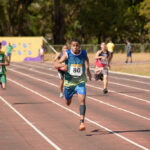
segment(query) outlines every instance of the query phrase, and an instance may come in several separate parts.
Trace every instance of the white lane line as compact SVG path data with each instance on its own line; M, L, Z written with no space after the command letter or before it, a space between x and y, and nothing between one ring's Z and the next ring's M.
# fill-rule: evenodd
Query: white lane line
M150 90L141 88L139 88L132 86L127 85L114 82L109 81L110 84L115 84L116 85L125 87L134 89L143 91L148 92L150 92ZM46 69L40 66L30 65L29 65L25 65L28 66L32 66L37 68ZM51 71L54 71L54 70L51 69ZM55 71L56 72L56 69Z
M149 76L145 76L133 74L126 73L113 71L109 71L114 74L118 74L130 76L137 77L150 79L150 77Z
M121 84L109 81L109 83L121 86L134 89L143 91L148 92L150 92L150 90L139 88L133 86L129 86L124 84Z
M18 111L13 107L11 107L13 106L9 104L4 98L0 96L0 99L10 108L23 120L33 129L43 138L52 146L57 150L61 150L61 148L59 147L51 140L45 135L35 126L29 121L27 120L29 119L27 119ZM11 82L11 79L7 79L10 80Z
M139 83L146 84L150 85L150 83L148 82L139 81L131 79L129 79L118 77L110 76L109 74L109 78L117 79L126 80L127 81Z
M111 90L109 90L110 92L120 95L131 98L135 100L135 99L139 101L144 101L142 102L150 103L150 101L148 100L147 100L133 96L127 95L128 94L119 93L115 91ZM44 75L51 76L57 78L59 77L56 76L51 74L45 73L32 69L33 72L36 72ZM87 86L98 89L102 90L104 89L91 85L92 84L87 84ZM14 65L15 66L19 68L28 69L26 67Z
M27 87L22 84L19 83L9 78L8 79L8 80L21 87L41 97L47 100L48 101L49 101L58 106L70 112L79 117L80 115L74 111L71 111L73 110L66 108L68 107L65 107L62 105L43 95L38 92ZM86 120L95 125L101 127L101 128L106 130L107 131L108 131L113 134L130 143L144 150L148 150L149 149L133 141L128 138L126 138L126 137L119 134L113 131L106 127L105 127L102 125L86 117L85 120Z
M144 116L138 114L125 109L118 107L114 105L112 105L108 103L102 101L98 99L87 96L88 98L103 104L108 106L119 110L122 111L126 112L135 116L139 117L143 119L150 120L150 118L148 118ZM37 78L34 77L26 74L24 73L22 73L18 71L16 71L12 69L9 69L12 71L18 74L28 77L32 79L37 80L44 83L54 86L58 88L60 87L56 85L51 83L52 82L48 82L44 80Z
M150 76L145 76L134 74L127 73L115 71L108 71L113 74L118 74L130 76L142 78L150 79ZM46 63L50 66L52 66L52 64L50 63ZM43 66L47 67L47 65L41 64ZM95 69L91 68L89 69L93 70ZM37 62L37 64L38 64L38 63Z

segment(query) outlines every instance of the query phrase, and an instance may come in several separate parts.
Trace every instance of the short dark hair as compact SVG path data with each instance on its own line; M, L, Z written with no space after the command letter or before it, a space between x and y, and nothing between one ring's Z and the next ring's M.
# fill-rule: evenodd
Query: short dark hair
M71 43L74 42L79 42L77 43L81 44L79 40L77 39L73 39L72 38Z

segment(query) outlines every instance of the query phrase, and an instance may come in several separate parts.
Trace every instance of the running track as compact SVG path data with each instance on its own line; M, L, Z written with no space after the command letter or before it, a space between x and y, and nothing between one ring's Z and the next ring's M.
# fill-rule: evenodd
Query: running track
M78 131L79 123L79 105L75 94L72 103L69 107L65 105L65 100L59 98L59 80L57 74L57 72L50 63L29 63L12 63L7 69L7 90L0 90L0 150L61 150L121 150L137 150L141 149L146 150L150 149L150 78L139 77L113 73L109 73L109 92L106 96L102 94L103 85L101 81L97 82L93 80L87 82L87 100L86 98L87 110L85 123L86 125L86 131Z

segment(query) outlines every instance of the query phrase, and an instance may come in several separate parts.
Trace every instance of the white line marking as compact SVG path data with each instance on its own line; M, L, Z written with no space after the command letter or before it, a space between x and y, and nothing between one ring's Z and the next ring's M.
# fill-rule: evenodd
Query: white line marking
M109 91L119 95L122 95L134 99L138 100L138 101L143 101L143 102L150 103L150 101L149 100L145 100L146 99L139 98L134 96L130 96L131 95L123 94L123 93L118 93L119 92L113 91L113 90L109 90ZM58 78L57 76L51 74L48 74L48 73L43 73L43 72L37 71L32 69L32 71L45 75L47 75L47 76L52 76L52 77ZM94 85L86 84L88 86L93 88L96 88L97 89L103 90L103 89L92 85ZM24 69L28 69L26 67L18 66L16 65L18 68L24 68ZM14 65L15 66L15 65Z
M80 115L74 111L71 111L73 110L66 108L68 107L65 107L62 105L56 102L51 99L50 99L43 95L38 92L37 93L34 89L34 91L31 89L25 86L24 85L17 82L9 78L7 79L12 82L21 87L22 87L27 90L45 99L53 103L54 104L55 104L60 107L74 114L79 117ZM127 138L126 137L119 134L101 125L90 119L86 117L85 120L89 121L90 123L94 123L93 124L98 126L106 130L107 131L108 131L117 136L134 145L142 149L147 150L149 149L145 147Z
M139 81L131 79L129 79L118 77L110 76L109 74L109 78L118 79L124 80L132 82L143 83L141 84L146 84L150 85L150 83L146 82Z
M22 119L32 128L42 137L52 146L57 150L61 150L61 148L60 148L53 142L45 135L36 127L29 121L18 111L7 102L4 98L0 96L0 99L12 109L18 116ZM11 82L11 79L7 79L10 80Z
M109 83L114 84L121 86L123 86L129 88L136 89L137 90L141 90L146 92L150 92L150 90L138 88L133 86L129 86L124 84L121 84L109 81Z
M148 92L150 92L150 90L146 89L138 88L133 86L129 86L127 85L114 82L109 81L110 84L115 84L116 85L125 87L134 89L143 91ZM45 68L39 66L31 65L27 65L29 66L33 66L33 67L45 69ZM51 71L54 71L54 70L51 69ZM57 71L55 71L55 72L56 72Z
M135 113L124 109L116 106L114 105L112 105L108 103L106 103L98 99L87 96L88 98L103 104L113 108L116 108L117 109L128 113L134 115L143 119L150 120L150 118L148 118L146 117ZM42 80L38 78L36 78L32 76L22 73L18 71L16 71L12 69L9 69L12 71L22 75L28 77L32 79L37 80L44 83L54 86L58 88L59 86L56 85L51 83L44 80ZM87 85L88 87L88 84Z
M124 73L122 72L110 71L110 73L117 74L125 75L130 76L137 77L150 79L150 77L149 76L145 76L134 74Z
M150 79L150 76L145 76L134 74L127 73L115 71L109 71L110 73L115 74L120 74L130 76L137 77ZM49 65L53 65L51 63L47 63ZM43 64L41 64L46 67L48 66ZM92 70L94 70L94 68L89 68ZM38 63L37 62L37 64L38 64Z

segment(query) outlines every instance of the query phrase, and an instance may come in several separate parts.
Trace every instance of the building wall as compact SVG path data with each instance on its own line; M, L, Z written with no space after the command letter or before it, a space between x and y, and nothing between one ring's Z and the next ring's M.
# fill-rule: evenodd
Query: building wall
M43 38L41 37L0 37L0 41L2 44L2 51L5 51L6 53L6 47L8 44L8 42L9 44L10 42L13 47L11 59L12 62L16 62L31 61L41 61L40 55L40 51L39 53L41 47L43 43Z

